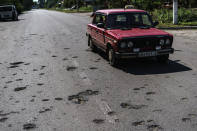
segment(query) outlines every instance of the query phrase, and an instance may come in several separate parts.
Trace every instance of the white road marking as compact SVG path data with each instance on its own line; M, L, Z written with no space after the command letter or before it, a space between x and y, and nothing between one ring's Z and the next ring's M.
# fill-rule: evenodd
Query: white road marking
M72 62L75 67L79 67L79 63L75 60L72 61Z
M80 72L79 75L82 80L83 80L86 85L92 85L91 81L90 80L86 74L85 72Z
M100 108L103 112L106 117L106 118L110 123L114 124L118 121L119 121L118 117L115 115L110 115L107 113L113 112L112 109L111 109L106 101L102 101L102 100L98 98L97 100L96 98L96 101Z
M110 115L107 113L113 112L109 105L106 101L101 100L101 98L97 96L96 98L95 96L95 100L98 105L100 109L104 114L106 118L107 121L108 119L108 122L114 124L118 121L120 120L118 119L117 115L114 114ZM80 78L82 79L85 85L90 86L92 85L91 81L88 77L86 73L83 71L78 73ZM75 60L73 60L72 63L75 67L79 67L79 63Z

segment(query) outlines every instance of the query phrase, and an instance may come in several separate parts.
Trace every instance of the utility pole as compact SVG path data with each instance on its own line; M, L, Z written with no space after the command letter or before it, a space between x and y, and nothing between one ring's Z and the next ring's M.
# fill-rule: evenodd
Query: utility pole
M77 12L79 12L79 0L76 0L77 4L77 8L76 6L77 9Z
M174 25L178 24L178 0L173 0L173 24L176 24Z

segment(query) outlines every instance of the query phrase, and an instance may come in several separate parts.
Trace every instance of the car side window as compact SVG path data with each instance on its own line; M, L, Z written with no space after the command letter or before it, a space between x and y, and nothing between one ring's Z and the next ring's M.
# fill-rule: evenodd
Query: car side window
M151 26L152 24L149 19L148 15L142 15L142 20L144 25L148 25Z
M93 24L96 25L99 23L104 23L105 25L106 16L100 14L96 14L93 20Z

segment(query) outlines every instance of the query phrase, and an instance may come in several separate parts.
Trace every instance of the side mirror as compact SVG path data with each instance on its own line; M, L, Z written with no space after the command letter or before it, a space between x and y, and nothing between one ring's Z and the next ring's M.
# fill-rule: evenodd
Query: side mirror
M97 27L102 28L104 28L104 23L99 23L98 22Z
M160 24L159 23L158 21L154 22L153 25L154 27Z

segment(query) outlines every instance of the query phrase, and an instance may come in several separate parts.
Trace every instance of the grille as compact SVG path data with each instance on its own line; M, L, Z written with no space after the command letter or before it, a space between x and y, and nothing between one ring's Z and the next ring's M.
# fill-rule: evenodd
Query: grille
M147 36L143 37L129 38L127 38L123 39L127 42L130 41L132 41L134 44L133 48L140 48L140 51L146 51L155 50L155 47L158 46L159 46L159 42L161 38L164 39L168 38L166 37L170 38L167 36Z

